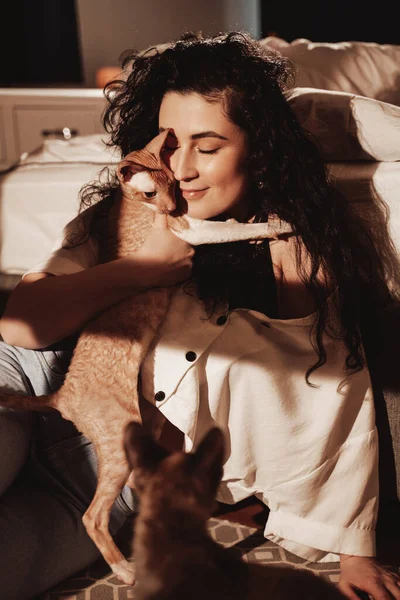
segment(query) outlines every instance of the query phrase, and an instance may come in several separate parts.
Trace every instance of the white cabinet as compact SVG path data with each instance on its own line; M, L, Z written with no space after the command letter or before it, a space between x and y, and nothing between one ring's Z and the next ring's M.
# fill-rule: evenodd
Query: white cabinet
M67 137L73 135L86 135L104 132L101 119L106 103L101 89L52 89L44 88L36 89L2 88L0 92L0 167L3 168L18 160L22 153L32 150L41 144L46 137Z

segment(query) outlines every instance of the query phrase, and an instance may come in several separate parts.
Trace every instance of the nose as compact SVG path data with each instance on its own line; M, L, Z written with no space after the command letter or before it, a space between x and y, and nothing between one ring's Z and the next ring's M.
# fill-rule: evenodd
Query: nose
M176 180L181 181L185 181L195 179L198 175L198 171L196 165L196 158L193 154L189 149L178 148L173 153L170 158L170 168L173 173Z
M156 204L159 212L163 214L169 214L173 212L176 208L175 193L175 184L167 190L159 194Z

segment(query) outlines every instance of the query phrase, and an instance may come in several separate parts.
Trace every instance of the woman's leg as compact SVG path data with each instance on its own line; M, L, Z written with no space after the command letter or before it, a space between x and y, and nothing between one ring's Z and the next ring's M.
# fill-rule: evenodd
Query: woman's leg
M0 497L14 480L25 463L30 449L33 421L33 414L19 412L0 407ZM33 394L28 377L21 370L17 357L6 345L0 342L0 391L11 391L17 394Z
M41 413L37 416L1 413L5 442L0 444L13 448L17 457L12 468L5 468L0 453L0 470L5 488L8 482L14 481L3 494L0 499L0 589L7 600L29 600L92 563L100 554L87 535L82 523L82 515L90 502L96 488L96 459L91 444L57 413ZM0 388L17 393L45 394L61 386L72 350L39 352L15 348L0 343ZM132 492L126 487L123 493L115 503L111 517L110 530L114 533L119 529L133 509ZM25 459L32 429L36 437L35 450L30 455L22 469L21 465ZM21 432L13 436L14 429Z

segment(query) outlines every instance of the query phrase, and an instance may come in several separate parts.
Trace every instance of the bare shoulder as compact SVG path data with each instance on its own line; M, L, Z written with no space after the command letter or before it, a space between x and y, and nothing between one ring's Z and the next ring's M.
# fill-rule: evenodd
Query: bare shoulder
M297 276L296 259L296 255L298 244L303 248L303 256L305 252L301 240L296 236L292 235L287 237L276 239L270 241L270 249L275 275L280 280L284 275L287 280L288 277Z
M287 237L270 241L270 247L271 255L277 287L278 302L280 317L284 319L301 318L309 315L316 311L317 308L310 292L305 285L301 277L298 266L297 257L301 260L302 271L308 274L311 270L311 259L301 239L296 236L292 235ZM328 296L330 292L330 288L322 272L319 279L321 283L326 286L326 295Z

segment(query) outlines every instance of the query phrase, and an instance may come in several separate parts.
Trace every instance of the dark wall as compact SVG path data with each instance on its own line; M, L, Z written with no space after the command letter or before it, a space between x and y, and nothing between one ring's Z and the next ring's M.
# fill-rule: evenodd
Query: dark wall
M9 0L6 10L7 16L3 21L3 33L1 46L0 69L0 86L23 86L65 84L79 84L83 81L75 0Z
M397 14L400 2L392 0L387 0L372 2L353 0L307 0L303 1L297 0L290 4L281 0L261 0L262 22L262 38L274 33L290 42L294 39L303 37L315 42L359 41L395 44L400 44L400 28Z

